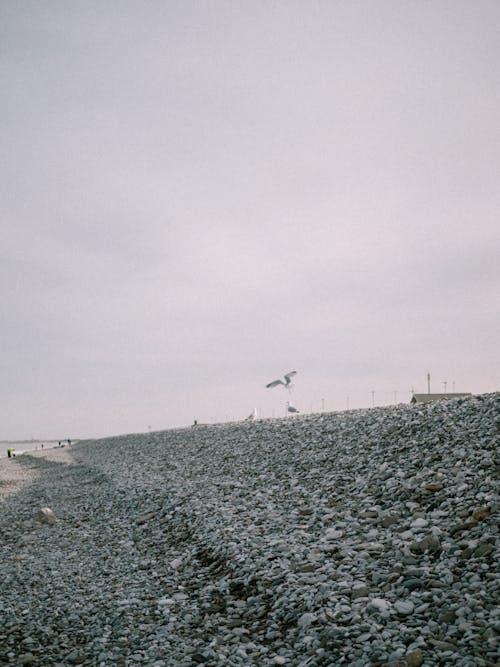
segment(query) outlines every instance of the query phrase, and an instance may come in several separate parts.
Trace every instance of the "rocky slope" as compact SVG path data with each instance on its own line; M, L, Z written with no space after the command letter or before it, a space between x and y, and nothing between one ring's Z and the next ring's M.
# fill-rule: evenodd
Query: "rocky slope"
M4 501L0 523L0 664L127 666L249 665L337 666L495 665L497 660L498 546L495 461L500 433L500 394L494 394L415 407L404 406L246 423L198 427L79 443L71 449L71 463L24 455L16 460L30 471L32 483ZM51 508L57 517L55 524L36 514L43 505Z

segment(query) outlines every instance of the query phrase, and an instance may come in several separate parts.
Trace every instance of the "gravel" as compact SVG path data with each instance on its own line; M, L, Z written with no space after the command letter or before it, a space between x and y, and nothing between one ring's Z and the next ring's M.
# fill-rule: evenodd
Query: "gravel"
M500 433L500 393L414 406L402 406L190 428L81 442L66 449L16 457L17 487L2 500L0 530L0 664L63 667L70 665L170 667L196 665L402 667L444 665L476 667L498 664L498 545L495 459ZM19 469L26 471L27 483L19 485ZM0 487L6 482L4 461Z

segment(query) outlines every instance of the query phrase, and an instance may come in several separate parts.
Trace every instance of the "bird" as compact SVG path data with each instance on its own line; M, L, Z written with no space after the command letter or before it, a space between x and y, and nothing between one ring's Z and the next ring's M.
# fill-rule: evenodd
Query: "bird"
M247 415L249 416L245 418L245 421L252 421L257 419L257 408L254 408L254 409L250 415Z
M291 406L290 402L287 402L287 411L291 413L299 413L299 410L292 405Z
M282 385L286 388L290 388L291 384L291 378L297 374L297 371L294 370L289 372L284 375L284 381L280 379L277 379L267 384L265 388L272 388L277 386Z

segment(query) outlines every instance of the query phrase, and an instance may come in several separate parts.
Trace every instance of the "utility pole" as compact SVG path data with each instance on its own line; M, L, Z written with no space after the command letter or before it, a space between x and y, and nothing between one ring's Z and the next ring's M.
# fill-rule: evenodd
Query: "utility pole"
M321 399L322 407L322 412L324 412L325 408L325 398L323 398Z
M442 383L444 386L444 392L446 395L447 391L447 381L443 381Z
M452 392L455 393L455 381L453 381L452 384Z
M374 401L375 390L373 390L371 391L372 397L372 406L373 408L375 404Z
M349 410L349 396L347 396L346 399L346 408L348 412Z
M427 380L428 394L430 394L431 393L430 388L430 377L431 379L430 373L427 373Z

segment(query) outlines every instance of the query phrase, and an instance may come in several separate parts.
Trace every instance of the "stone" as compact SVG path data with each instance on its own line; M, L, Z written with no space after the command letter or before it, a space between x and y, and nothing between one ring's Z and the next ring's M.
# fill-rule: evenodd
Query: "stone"
M353 600L364 597L367 597L369 593L369 589L365 586L359 586L357 587L352 589L351 592L351 599Z
M297 625L302 628L305 629L317 621L317 616L314 614L307 612L306 611L298 620Z
M493 544L486 542L482 542L473 552L474 558L481 558L487 556L491 554L495 551L495 547Z
M474 522L478 522L482 521L490 516L491 512L490 508L479 508L472 513L472 519Z
M437 650L440 651L454 651L456 648L455 644L446 641L431 639L429 643Z
M57 521L56 516L51 508L47 507L43 507L39 509L37 516L37 520L41 523L49 525L54 525Z
M406 667L421 667L424 662L424 655L420 649L417 649L407 654L406 654L404 659Z
M370 607L384 614L389 612L392 606L390 602L382 598L374 598L369 602L369 607Z
M410 544L410 550L414 553L423 554L427 551L433 552L437 552L441 551L441 544L439 539L431 533L420 540L414 542Z
M423 584L422 580L417 578L408 578L402 582L402 585L410 591L417 590L421 588Z
M342 530L339 530L334 528L330 528L325 531L325 538L328 540L337 540L342 538L344 533Z
M442 623L446 624L450 624L454 623L456 619L456 615L455 611L451 610L446 610L448 611L445 611L439 615L439 621Z
M395 515L389 515L383 516L381 520L380 521L380 525L385 528L388 528L398 523L400 519L400 517Z
M409 615L413 614L414 610L414 603L409 600L399 600L394 603L394 608L398 614L405 615Z
M433 492L439 491L443 488L442 484L436 483L428 483L423 485L423 488L428 491Z

